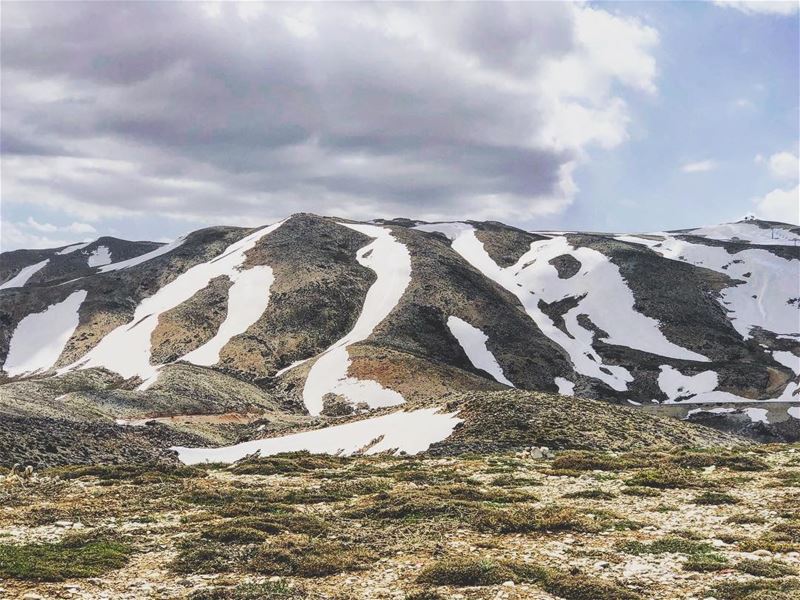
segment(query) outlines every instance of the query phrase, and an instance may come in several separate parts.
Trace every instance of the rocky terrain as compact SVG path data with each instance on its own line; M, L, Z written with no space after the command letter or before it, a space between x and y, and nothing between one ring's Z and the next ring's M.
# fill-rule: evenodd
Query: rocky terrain
M468 450L464 431L480 431L482 421L502 414L495 439L516 440L492 451L517 449L565 428L564 443L549 439L555 447L575 447L581 433L569 428L604 414L621 421L615 432L633 425L630 413L611 405L675 417L760 441L800 440L800 231L788 225L754 220L697 229L632 235L585 232L529 232L494 222L426 223L401 219L364 223L300 213L264 228L214 227L196 231L167 245L104 238L63 248L7 252L0 255L0 465L176 460L169 448L209 448L268 440L259 451L302 450L312 443L333 453L346 449L335 440L349 438L348 453L371 447L412 453L453 444ZM397 432L412 423L422 432L414 440ZM708 435L706 428L682 427L700 438ZM341 427L330 433L305 435L328 425ZM597 411L584 399L604 401ZM672 423L653 426L672 432Z
M0 476L0 595L11 598L133 598L376 600L690 600L789 600L800 596L800 449L797 445L747 446L691 450L672 445L658 450L622 440L616 452L531 450L429 457L363 456L348 458L302 453L247 460L230 466L76 466Z

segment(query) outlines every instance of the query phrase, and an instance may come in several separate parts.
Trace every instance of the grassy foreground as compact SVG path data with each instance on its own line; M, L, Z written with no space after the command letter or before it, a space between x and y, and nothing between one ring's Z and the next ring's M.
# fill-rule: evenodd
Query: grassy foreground
M627 600L648 599L786 600L800 597L800 446L783 445L738 450L610 453L566 451L548 459L529 459L510 454L448 458L361 457L349 459L298 454L255 460L229 467L116 466L66 467L41 472L28 480L5 476L0 483L0 597L89 598L293 599L507 599Z

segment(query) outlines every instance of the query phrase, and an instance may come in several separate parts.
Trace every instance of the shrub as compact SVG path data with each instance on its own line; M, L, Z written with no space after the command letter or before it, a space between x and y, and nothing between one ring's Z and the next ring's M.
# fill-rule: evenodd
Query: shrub
M493 585L516 579L515 573L507 566L499 562L484 558L460 557L451 557L436 562L424 568L418 578L418 582L436 585L469 586L486 586Z
M428 519L438 517L455 517L463 515L467 512L468 506L465 502L458 500L450 500L429 496L422 491L415 493L398 493L381 492L375 495L368 504L350 509L343 512L343 516L350 518L375 518L391 520L409 520Z
M692 487L698 484L697 476L692 472L685 469L681 469L660 467L653 469L648 469L641 471L625 482L627 485L663 489Z
M68 578L94 577L122 567L126 564L132 551L130 547L121 543L104 540L91 540L84 542L76 540L67 540L59 543L20 545L0 545L0 577L39 581L61 581Z
M275 539L258 549L249 564L249 568L255 572L265 575L280 575L306 577L322 577L343 572L362 569L368 561L375 558L371 553L363 549L338 543L306 538L284 537Z
M742 582L736 581L719 584L705 595L712 595L719 600L791 600L797 597L797 593L800 589L800 580L789 580L785 579L773 580L766 580L762 579Z
M728 560L722 555L715 553L708 553L691 556L688 561L683 564L683 569L688 571L703 572L713 572L725 569L728 565Z
M785 563L777 561L755 560L746 559L741 561L735 565L735 568L740 571L754 576L776 578L787 576L798 575L797 569Z
M312 454L306 451L283 453L271 456L251 459L237 463L230 468L233 473L244 475L263 475L305 473L312 471L339 468L345 465L353 459L322 454Z
M769 469L769 465L762 459L756 456L728 450L716 450L712 452L687 451L670 458L669 462L677 466L688 468L704 468L712 466L727 468L734 471L764 471Z
M730 505L740 503L739 499L727 493L712 491L706 491L694 498L693 502L698 505Z
M476 528L482 531L501 533L520 533L536 531L565 531L596 532L601 529L600 525L596 522L570 508L566 508L553 505L541 508L525 507L504 510L496 509L485 509L475 514L473 521Z
M289 587L285 582L268 582L259 584L243 584L230 588L217 587L199 590L190 594L189 600L302 600L308 597L306 593L299 589Z
M629 554L639 555L644 554L653 554L678 553L696 556L713 553L714 549L709 543L693 541L678 537L664 537L653 542L647 543L636 541L625 542L618 545L618 549Z
M616 498L615 494L599 489L590 489L588 490L584 490L568 493L563 496L563 498L578 499L610 500Z
M135 484L157 483L167 480L183 479L207 476L203 470L193 467L163 463L153 463L151 464L118 464L57 467L46 471L46 474L59 477L66 480L77 479L83 477L96 477L102 481L109 482L117 481Z

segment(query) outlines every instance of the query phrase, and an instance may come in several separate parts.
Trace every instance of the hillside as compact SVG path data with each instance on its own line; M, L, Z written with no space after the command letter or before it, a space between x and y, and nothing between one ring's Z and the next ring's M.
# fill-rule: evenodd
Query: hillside
M196 231L167 245L110 238L48 250L6 252L0 255L0 363L2 367L0 409L6 425L0 436L7 457L20 455L21 444L10 423L23 424L28 441L55 436L57 451L45 443L35 459L46 464L65 451L74 460L115 459L113 448L125 444L127 456L161 456L168 446L217 446L282 435L352 419L397 423L421 408L465 422L466 404L450 411L447 404L463 393L491 403L506 397L526 419L536 409L507 391L513 388L541 393L577 419L586 413L578 398L597 399L638 409L641 420L658 411L760 439L797 439L800 434L800 231L782 223L749 221L704 228L634 235L581 232L529 232L493 222L425 223L401 219L363 223L299 213L279 223L256 229L216 227ZM366 441L389 434L384 426L361 425ZM97 444L86 444L84 459L64 449L80 446L88 430ZM444 440L432 439L412 447L418 452ZM567 446L577 446L580 436L573 433ZM396 450L389 437L380 447ZM617 414L607 402L602 410Z

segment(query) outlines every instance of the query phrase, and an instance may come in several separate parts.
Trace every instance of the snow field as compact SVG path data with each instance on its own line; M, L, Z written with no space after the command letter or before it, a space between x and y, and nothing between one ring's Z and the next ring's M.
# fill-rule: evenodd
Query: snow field
M112 260L109 248L105 246L100 246L94 250L87 260L88 267L97 267L111 264Z
M151 350L151 335L157 326L159 315L179 305L207 286L211 279L223 275L228 276L235 283L230 289L235 295L229 299L229 304L240 308L246 302L265 307L269 296L269 288L257 290L255 294L245 298L242 294L253 294L252 283L271 282L271 272L260 268L255 275L239 269L246 259L245 254L262 238L282 225L282 221L259 230L230 246L216 258L191 268L157 291L138 305L130 322L115 329L105 336L96 347L75 363L64 368L61 372L76 368L104 367L127 378L137 376L145 380L140 389L145 389L155 381L159 366L150 364ZM196 359L207 360L229 340L228 335L235 335L248 319L253 318L253 311L248 307L243 314L231 315L223 324L226 328L206 344L208 348L201 347ZM236 286L237 282L244 275L246 283ZM259 295L267 297L256 300L255 296Z
M12 278L0 285L0 290L19 287L23 287L34 274L44 268L49 263L49 259L45 260L23 268Z
M398 392L384 388L375 381L360 381L347 375L350 363L347 347L368 337L396 306L411 280L411 260L407 248L393 237L389 229L373 225L339 223L375 239L359 250L356 258L360 264L374 271L378 277L367 292L361 313L353 329L319 356L309 371L303 390L303 401L310 414L319 415L323 407L323 397L328 393L340 395L355 403L365 402L372 408L390 406L403 403L404 399Z
M20 321L12 334L8 354L3 368L9 376L19 376L49 369L54 365L62 353L67 342L79 324L79 309L87 294L84 289L74 292L61 302L51 305L43 312L29 314Z
M455 413L446 414L438 413L434 407L407 412L397 412L340 425L273 438L260 439L220 448L195 448L175 447L181 461L187 465L209 462L231 463L257 451L264 457L284 452L304 451L338 455L352 455L357 453L374 454L393 450L397 453L417 454L428 449L432 444L446 439L461 420L455 417Z
M487 372L498 382L512 387L516 387L505 376L500 366L494 356L487 347L488 336L479 329L459 318L451 315L447 322L448 327L453 335L457 340L472 364L477 368Z

